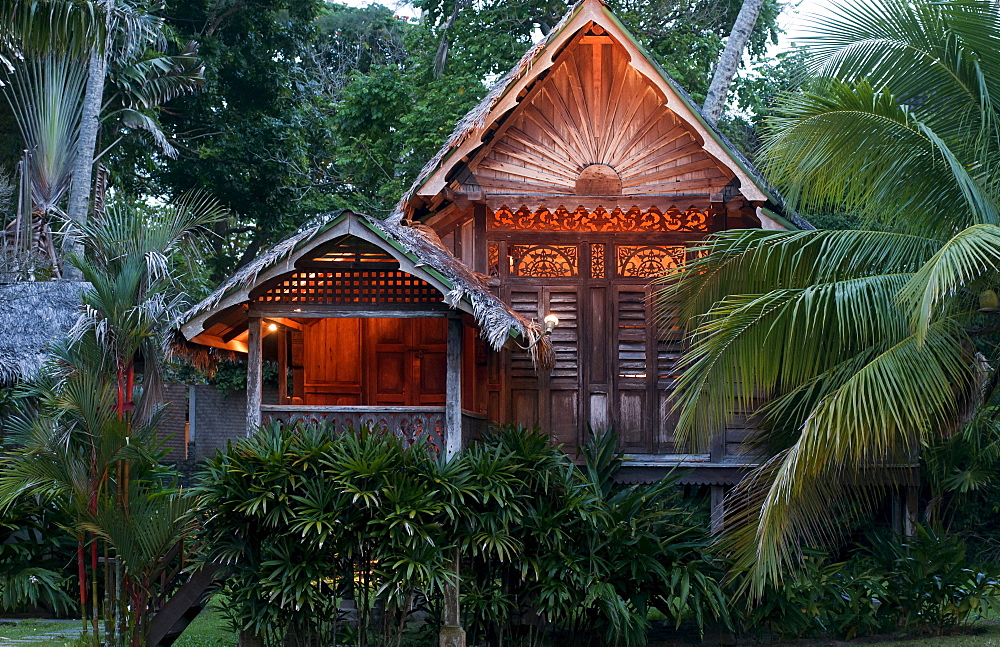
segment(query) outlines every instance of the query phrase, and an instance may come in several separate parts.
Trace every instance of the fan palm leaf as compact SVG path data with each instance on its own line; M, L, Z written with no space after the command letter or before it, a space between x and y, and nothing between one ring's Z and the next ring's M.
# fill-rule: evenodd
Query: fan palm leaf
M29 178L33 207L46 215L58 210L57 206L69 188L82 115L82 98L86 80L86 69L76 60L65 55L51 54L20 64L10 76L4 91L27 148L26 165L22 170Z

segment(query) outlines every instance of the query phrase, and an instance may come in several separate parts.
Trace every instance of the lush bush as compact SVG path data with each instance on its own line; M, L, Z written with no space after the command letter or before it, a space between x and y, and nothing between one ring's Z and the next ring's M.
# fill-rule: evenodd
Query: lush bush
M441 593L452 580L453 559L460 553L462 603L471 643L497 643L519 632L570 634L585 644L645 645L648 609L654 605L676 623L688 618L700 624L728 617L714 567L705 557L706 534L677 499L671 479L648 486L616 487L611 479L622 462L611 433L587 447L581 469L537 431L514 427L498 429L448 463L419 447L407 449L396 437L376 429L336 430L326 425L286 427L271 424L210 461L198 489L207 514L204 524L208 558L230 564L225 586L227 612L236 630L253 632L268 644L329 645L334 639L362 644L395 644L409 631L417 611L424 615L423 631L437 630ZM355 601L357 622L346 623L339 610L346 598Z
M769 587L761 600L754 602L743 620L744 628L751 632L769 631L787 637L822 636L845 639L894 631L913 633L941 633L969 626L987 613L1000 611L1000 572L994 567L977 568L968 562L962 542L957 537L943 537L919 527L916 535L901 542L898 537L873 536L867 546L856 549L848 561L835 563L824 553L809 552L800 567L779 586Z
M475 540L467 548L462 583L470 639L499 644L512 634L527 634L532 641L541 633L559 633L559 644L645 645L649 610L654 606L675 624L690 618L700 629L713 620L728 623L727 603L717 583L718 569L710 562L705 524L682 505L675 477L647 485L616 486L612 480L622 463L613 432L596 437L582 449L583 469L575 467L560 449L552 447L538 431L509 426L494 431L467 452L466 461L477 462L489 456L503 456L509 490L476 509L472 519L504 519L509 553L477 551Z
M75 544L62 528L70 521L54 507L41 505L31 500L21 500L4 511L0 519L0 611L18 612L36 609L62 616L73 609L72 592L76 583L75 577L69 576L75 555Z

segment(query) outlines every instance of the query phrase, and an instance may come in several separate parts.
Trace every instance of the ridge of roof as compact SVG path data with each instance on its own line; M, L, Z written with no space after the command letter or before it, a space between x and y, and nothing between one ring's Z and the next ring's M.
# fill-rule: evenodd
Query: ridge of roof
M568 25L587 2L598 2L601 11L627 39L670 87L720 147L731 156L733 160L765 195L776 209L787 214L785 218L794 225L802 229L814 229L813 225L789 208L780 193L770 184L759 170L717 127L706 120L700 108L685 89L676 82L608 7L603 0L579 0L567 10L560 20L546 36L526 51L517 64L494 84L481 101L460 119L454 130L436 154L424 165L411 186L401 198L386 221L400 221L405 218L406 206L428 179L473 132L484 127L487 118L494 107L507 93L514 82L529 70L542 53Z

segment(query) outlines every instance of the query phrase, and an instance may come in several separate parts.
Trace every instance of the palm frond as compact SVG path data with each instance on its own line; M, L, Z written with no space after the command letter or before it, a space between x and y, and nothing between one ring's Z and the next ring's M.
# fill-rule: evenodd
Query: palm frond
M741 544L744 564L752 562L750 575L758 592L765 582L778 582L782 571L795 565L800 544L816 544L837 535L837 522L827 506L833 496L864 496L864 492L848 486L868 480L874 471L882 475L883 482L892 483L893 469L913 464L920 444L951 433L960 422L969 402L976 400L982 376L970 338L953 320L934 322L922 343L912 334L884 351L821 401L802 427L798 441L761 471L771 471L774 477L759 510L759 519L753 545Z
M907 319L895 303L895 296L911 276L907 274L886 274L811 285L807 288L775 290L762 294L739 294L723 299L700 320L691 337L691 349L679 362L680 376L676 384L674 408L680 412L676 431L683 440L692 437L701 442L724 429L727 422L738 413L752 411L761 395L793 388L813 379L854 354L893 343L908 333ZM857 317L857 312L867 312L867 317Z
M789 98L779 115L768 123L769 134L763 151L764 165L772 180L785 188L788 199L801 208L839 208L846 204L873 219L897 225L904 231L945 237L970 224L1000 222L996 197L982 181L982 174L989 176L995 162L984 168L980 158L942 138L929 124L917 118L912 110L891 94L876 91L865 80L856 84L830 79L821 93L805 93Z
M1000 227L993 225L976 225L963 230L946 242L935 255L918 270L901 292L901 303L912 304L912 320L919 337L923 338L943 302L955 296L959 290L987 276L995 278L1000 270Z

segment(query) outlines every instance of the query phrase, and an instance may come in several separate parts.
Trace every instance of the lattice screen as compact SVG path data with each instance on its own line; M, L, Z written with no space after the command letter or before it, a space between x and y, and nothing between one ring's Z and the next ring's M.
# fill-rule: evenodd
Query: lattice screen
M297 272L274 287L258 298L257 302L306 304L311 303L439 303L443 297L438 290L423 280L401 271L352 269L333 272Z

